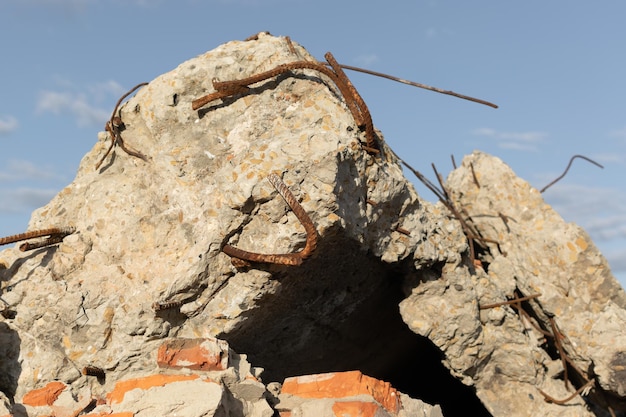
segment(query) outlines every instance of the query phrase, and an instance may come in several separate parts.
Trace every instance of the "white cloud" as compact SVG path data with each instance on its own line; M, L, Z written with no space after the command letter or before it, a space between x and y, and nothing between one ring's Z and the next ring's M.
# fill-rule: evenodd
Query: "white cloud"
M567 184L556 184L544 193L544 199L568 222L574 222L580 226L586 231L607 260L613 273L626 289L626 209L626 193L617 189L592 187Z
M19 181L32 179L39 180L55 180L62 179L62 177L56 173L52 167L47 167L35 164L32 162L24 160L10 160L5 168L0 169L0 182Z
M26 4L27 3L42 5L58 5L74 7L79 6L83 6L95 2L92 0L26 0Z
M528 151L538 151L537 144L543 141L548 137L548 134L544 132L533 131L523 132L512 132L500 131L490 128L479 128L472 131L472 134L497 140L498 142L497 146L504 149L508 149Z
M358 64L364 67L367 67L379 61L379 57L375 54L371 53L373 54L363 54L356 57L355 60Z
M13 3L19 6L46 12L51 11L55 12L56 11L61 12L67 16L72 16L86 11L87 7L95 3L98 0L15 0L11 1L9 0L9 3Z
M496 135L496 133L495 129L489 128L480 128L473 130L471 133L475 135L483 136L487 136L491 137L495 135Z
M620 153L594 153L591 157L591 159L599 163L604 164L619 164L624 162L624 155Z
M6 6L17 6L31 13L52 13L58 15L60 14L67 18L76 18L82 15L94 6L101 5L107 7L113 4L131 7L137 7L154 9L165 3L165 0L0 0L0 11ZM271 0L237 0L243 3L257 3L261 4ZM194 4L203 2L201 0L186 0L186 3Z
M120 97L127 92L127 89L122 86L117 82L110 79L109 81L98 83L88 87L89 92L93 96L96 101L101 101L106 98L111 96L116 97Z
M126 0L117 0L118 3L121 3L125 5L132 4L142 7L154 7L158 5L164 1L160 0L132 0L134 1Z
M535 143L541 141L548 136L547 133L541 132L532 131L528 132L501 132L494 129L488 128L480 128L473 131L472 134L490 137L498 139L510 140L514 140L524 142L530 142Z
M72 115L79 126L94 126L101 127L109 119L115 102L128 90L117 82L112 80L85 85L78 85L70 80L57 76L53 78L59 88L54 90L45 90L40 93L36 107L37 113L51 113L57 115Z
M580 185L562 184L557 183L544 193L544 199L567 221L572 221L583 227L591 236L593 240L602 241L612 241L618 239L626 239L626 195L622 190L610 188L590 187Z
M589 233L598 238L598 240L609 240L626 238L626 216L622 214L617 213L606 217L601 217L590 219L587 223L587 229Z
M16 130L18 126L18 123L16 118L12 116L0 116L0 135L7 134L8 134Z
M66 8L74 9L79 8L83 8L88 5L95 2L95 0L20 0L15 2L26 5L43 6L58 6Z
M443 37L448 38L455 36L455 31L447 27L438 27L440 28L432 27L428 27L423 32L426 38L431 39Z
M70 114L75 117L76 121L79 126L102 126L110 117L111 110L100 108L88 102L85 94L69 92L43 91L40 95L37 104L37 111L43 113L49 112L56 115L65 114Z
M46 189L38 188L20 187L22 188L10 189L5 189L1 190L3 197L0 201L0 213L17 213L22 212L25 210L32 210L43 206L49 202L58 192L60 190L54 189Z
M609 137L614 137L619 139L626 140L626 127L622 128L613 130L609 132Z
M612 272L616 273L617 272L622 272L626 271L626 247L621 249L608 251L604 254L608 261L611 266Z
M532 152L537 151L537 146L522 143L513 141L503 141L498 144L499 148L503 149L519 151L525 151Z

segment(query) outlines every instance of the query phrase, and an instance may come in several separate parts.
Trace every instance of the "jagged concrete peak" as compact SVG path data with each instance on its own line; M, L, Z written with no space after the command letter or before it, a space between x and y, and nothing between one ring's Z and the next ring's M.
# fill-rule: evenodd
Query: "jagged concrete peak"
M513 415L600 416L606 410L624 411L626 295L611 274L606 261L580 227L564 222L536 191L496 157L477 152L467 156L446 182L448 202L433 204L421 199L393 156L339 76L329 73L301 46L287 38L262 34L248 41L232 41L184 63L144 85L122 104L91 151L83 158L75 179L45 206L34 212L28 230L71 227L58 244L24 252L15 247L0 252L0 276L5 312L0 320L0 390L4 395L0 413L33 416L81 412L150 415L272 416L276 412L315 417L359 411L365 415ZM229 82L258 74L267 76L246 85ZM322 387L325 397L308 394L311 380ZM588 388L562 405L544 399L565 399L581 387ZM381 386L382 395L362 387ZM202 402L188 393L202 392ZM112 154L105 154L115 138Z

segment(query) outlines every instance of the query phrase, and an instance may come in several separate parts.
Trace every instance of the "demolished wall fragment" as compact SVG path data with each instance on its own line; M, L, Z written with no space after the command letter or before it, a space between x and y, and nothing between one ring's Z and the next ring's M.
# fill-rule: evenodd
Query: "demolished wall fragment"
M611 275L606 262L581 228L567 224L543 202L539 194L497 159L477 152L467 157L448 179L449 197L485 237L476 265L469 257L468 240L455 217L442 205L421 200L395 160L363 149L365 139L337 84L317 70L300 69L278 75L192 110L192 101L213 91L211 80L229 81L256 74L293 61L316 61L302 47L278 36L260 35L256 40L229 42L151 81L119 109L124 145L146 157L139 159L117 147L98 169L93 169L109 147L109 134L102 134L94 149L83 158L75 180L33 215L28 230L70 226L76 229L58 245L24 252L12 247L0 252L2 298L16 314L0 323L0 345L6 353L0 363L0 387L8 410L30 416L69 413L80 407L98 412L133 413L138 416L178 411L188 415L272 415L273 410L334 413L352 411L360 399L305 405L281 395L279 386L268 384L303 375L356 370L391 383L401 391L442 406L444 416L475 407L487 415L603 415L598 410L624 407L626 296ZM307 243L304 227L267 178L278 175L311 219L319 236L315 251L298 266L257 263L234 265L223 250L225 244L250 252L270 254L298 253ZM571 368L569 390L555 345L510 305L481 310L483 305L540 292L541 296L523 305L534 324L548 332L551 317L562 334L562 348L579 372ZM199 390L212 399L203 409L173 409L167 398ZM231 347L203 348L223 368L210 370L187 354L217 336ZM577 396L565 406L546 402L539 390L563 399L587 381L595 381L588 396ZM362 407L377 415L402 415L404 408L388 408L375 395ZM402 405L434 417L440 409L406 398ZM80 372L86 365L101 368L107 377L99 381ZM147 397L122 388L125 380L154 392ZM442 361L454 377L424 372ZM42 389L43 403L27 401ZM472 163L480 185L467 172Z

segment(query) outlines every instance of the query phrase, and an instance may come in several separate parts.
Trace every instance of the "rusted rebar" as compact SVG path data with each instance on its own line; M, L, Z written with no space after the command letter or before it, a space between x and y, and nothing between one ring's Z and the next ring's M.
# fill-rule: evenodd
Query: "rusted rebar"
M287 203L305 229L306 233L306 241L305 246L300 252L284 254L265 254L246 251L227 244L223 246L222 251L228 255L245 261L297 266L302 264L303 260L310 256L317 246L318 234L315 226L308 215L288 188L278 176L272 173L267 177L270 182Z
M37 230L4 237L0 238L0 245L3 245L13 243L30 239L43 237L48 236L54 237L55 236L66 236L75 232L75 227L62 227L60 228L50 228Z
M138 84L132 88L118 99L110 118L105 125L105 129L109 134L111 138L111 144L105 153L96 165L95 169L97 170L101 165L117 143L129 155L134 156L143 160L147 160L147 157L141 153L128 148L125 144L121 135L121 131L124 125L120 114L118 114L120 106L124 99L125 99L137 89L148 84L146 81L142 83Z
M600 164L585 156L581 155L575 155L573 156L572 156L564 172L558 177L545 186L540 190L540 193L542 193L548 189L550 187L563 178L568 172L574 160L574 159L579 158L583 159L603 169L604 167Z

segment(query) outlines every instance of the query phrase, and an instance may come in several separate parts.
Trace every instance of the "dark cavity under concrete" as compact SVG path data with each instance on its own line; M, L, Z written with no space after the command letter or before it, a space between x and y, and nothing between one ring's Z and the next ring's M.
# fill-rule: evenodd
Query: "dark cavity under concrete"
M314 257L308 260L300 267L281 267L273 270L273 278L280 281L281 289L275 294L260 301L258 309L248 313L248 317L237 329L218 336L228 341L235 351L247 353L250 362L265 369L262 377L264 382L283 381L286 377L329 372L359 370L364 374L389 382L402 392L431 404L440 404L445 416L491 416L471 389L455 379L441 363L442 352L427 339L412 332L401 319L398 305L403 298L402 287L403 276L400 270L382 262L375 257L361 251L355 242L337 239L330 243L325 238L320 244Z

